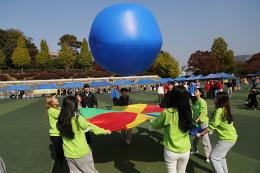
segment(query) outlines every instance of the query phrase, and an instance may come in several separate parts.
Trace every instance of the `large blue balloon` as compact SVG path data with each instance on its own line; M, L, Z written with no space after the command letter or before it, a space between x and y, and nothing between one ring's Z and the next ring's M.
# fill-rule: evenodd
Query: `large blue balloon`
M96 62L105 69L112 72L123 75L134 75L142 72L149 68L159 52L162 45L162 38L160 30L155 18L151 12L146 8L139 5L126 3L128 4L122 4L116 5L103 9L96 17L92 25L89 37L89 42L91 51Z

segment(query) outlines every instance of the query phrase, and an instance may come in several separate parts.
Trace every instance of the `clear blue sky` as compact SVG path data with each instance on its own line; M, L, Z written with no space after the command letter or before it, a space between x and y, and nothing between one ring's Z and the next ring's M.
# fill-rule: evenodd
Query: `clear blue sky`
M209 50L211 46L213 39L219 36L224 37L228 44L230 49L234 50L235 55L248 54L252 54L260 51L260 0L134 0L132 1L143 5L150 9L156 17L160 27L163 37L163 49L168 50L182 65L186 64L190 54L196 50ZM0 28L5 29L13 28L18 29L24 32L26 36L31 36L38 47L41 39L46 39L51 51L56 51L60 48L57 44L60 36L67 33L76 35L80 41L84 37L88 38L90 27L95 15L105 7L122 2L129 2L124 0L55 0L0 0Z

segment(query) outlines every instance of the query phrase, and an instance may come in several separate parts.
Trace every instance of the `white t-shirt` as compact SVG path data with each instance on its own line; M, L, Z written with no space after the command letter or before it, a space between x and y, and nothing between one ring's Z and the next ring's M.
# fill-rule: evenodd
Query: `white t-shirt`
M200 83L198 81L196 84L196 88L200 88Z
M158 94L164 94L164 90L163 86L159 86L158 89Z
M188 92L188 85L186 84L184 84L184 86Z

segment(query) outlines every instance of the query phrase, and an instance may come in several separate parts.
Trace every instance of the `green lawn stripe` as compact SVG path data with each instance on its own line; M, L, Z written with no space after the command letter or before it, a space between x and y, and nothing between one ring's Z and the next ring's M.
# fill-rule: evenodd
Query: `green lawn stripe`
M5 103L0 105L1 107L0 116L2 116L9 113L13 111L29 105L34 103L40 100L38 99L29 99L27 100L15 100L11 102Z
M249 160L256 163L260 165L260 161L247 156L241 154L237 152L232 151L230 152L234 155L236 155L236 157L241 157L242 159Z

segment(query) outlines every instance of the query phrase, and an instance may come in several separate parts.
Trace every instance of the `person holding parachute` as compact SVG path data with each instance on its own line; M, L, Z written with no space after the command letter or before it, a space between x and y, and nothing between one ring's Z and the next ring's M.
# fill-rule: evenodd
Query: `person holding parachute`
M58 100L55 95L51 95L46 97L46 108L48 119L50 126L49 133L51 142L54 150L55 156L54 161L56 162L54 163L58 163L62 166L65 160L65 159L62 146L62 138L60 135L60 133L56 126L60 112L60 109Z
M96 173L98 172L95 168L91 150L89 146L85 137L85 131L88 130L92 132L97 135L106 134L111 134L111 131L98 127L91 123L87 121L80 115L78 108L78 99L74 96L68 96L63 99L62 107L58 119L57 128L60 132L61 137L62 136L64 155L66 159L71 173L77 172L92 173Z
M195 118L195 123L199 125L202 129L206 129L208 126L209 120L208 116L207 103L201 96L202 95L201 91L202 90L198 88L195 90L192 107L193 115L194 120ZM210 141L208 133L201 138L204 148L205 155L206 157L205 162L209 163L210 162L209 157L211 150L212 150ZM191 154L197 154L198 152L198 146L199 138L196 137L196 135L193 141L193 142Z
M170 101L169 99L170 108L166 108L157 119L151 121L152 127L156 129L160 129L164 128L164 137L163 141L164 149L164 156L168 173L175 173L176 171L179 173L185 173L186 168L190 156L191 142L190 144L189 132L194 126L192 120L192 113L189 101L189 95L184 86L177 86L172 90L171 94Z
M235 128L233 124L233 117L230 110L229 101L229 96L227 93L223 92L218 92L214 101L215 105L215 111L214 111L212 119L210 121L208 128L204 129L204 131L200 133L196 134L198 138L201 138L211 131L216 130L219 139L210 154L210 159L214 169L216 173L227 173L228 171L226 159L225 157L226 157L227 152L231 150L231 148L235 145L238 136Z

